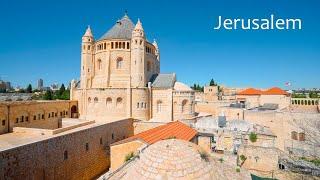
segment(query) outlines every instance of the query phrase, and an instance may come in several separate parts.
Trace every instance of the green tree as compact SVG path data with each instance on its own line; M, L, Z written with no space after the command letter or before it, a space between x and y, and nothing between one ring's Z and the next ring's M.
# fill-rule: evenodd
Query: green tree
M66 89L65 86L66 85L62 84L59 91L60 91L61 95Z
M255 142L257 141L257 134L253 132L251 132L249 136L250 141L254 143Z
M193 90L196 90L197 86L195 83L193 86Z
M212 79L211 78L209 85L212 86L216 86L215 81Z
M6 93L6 89L4 88L0 88L0 93Z
M26 89L26 93L32 93L32 86L33 85L29 84Z
M200 90L200 86L201 85L197 84L196 90Z
M51 90L47 90L44 95L43 99L46 100L52 100L53 98L52 91Z
M65 100L69 100L70 98L70 91L69 90L65 90L61 95L59 99Z
M26 90L24 89L19 89L19 91L17 92L22 93L26 93Z
M318 98L318 96L317 92L313 91L309 92L309 97L312 98Z

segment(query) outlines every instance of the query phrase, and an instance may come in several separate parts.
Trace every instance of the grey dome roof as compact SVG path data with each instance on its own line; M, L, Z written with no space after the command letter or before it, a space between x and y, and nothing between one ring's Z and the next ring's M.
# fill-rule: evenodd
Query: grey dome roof
M126 14L122 19L117 21L115 25L102 36L99 40L110 39L131 39L132 33L132 32L134 29L134 24L131 20Z

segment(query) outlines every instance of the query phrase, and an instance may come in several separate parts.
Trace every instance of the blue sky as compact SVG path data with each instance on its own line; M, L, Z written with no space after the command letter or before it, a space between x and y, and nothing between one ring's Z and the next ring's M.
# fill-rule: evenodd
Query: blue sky
M132 1L128 0L116 1L104 1L100 0L92 1L70 1L64 0L38 1L32 0L26 1L0 0L0 15L1 19L0 28L1 39L0 48L0 77L4 80L9 80L15 85L26 86L29 82L35 85L38 78L44 79L46 85L56 82L65 84L74 78L79 78L80 66L80 48L81 38L87 25L91 25L95 38L102 36L127 10L131 19L135 22L140 18L149 40L157 39L161 54L161 72L176 72L178 80L191 85L195 82L201 84L208 83L211 78L215 79L218 83L233 87L266 87L277 86L284 87L284 82L292 82L292 88L309 87L320 87L320 20L320 2L316 0L303 1L299 0L229 0L223 1L219 0L175 1ZM267 18L272 14L281 18L301 18L303 22L303 30L271 31L229 31L225 30L217 31L213 29L218 16L233 18Z

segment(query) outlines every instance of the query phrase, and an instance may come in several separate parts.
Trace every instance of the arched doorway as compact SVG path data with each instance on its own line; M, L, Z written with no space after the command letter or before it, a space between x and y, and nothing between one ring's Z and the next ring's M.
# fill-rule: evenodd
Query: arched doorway
M78 118L78 110L76 105L73 105L71 108L71 118Z

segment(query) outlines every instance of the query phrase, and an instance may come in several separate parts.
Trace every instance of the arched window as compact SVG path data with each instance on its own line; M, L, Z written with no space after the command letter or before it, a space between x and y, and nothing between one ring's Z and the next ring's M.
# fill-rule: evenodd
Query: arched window
M144 107L146 110L147 104L147 103L144 103Z
M98 98L96 96L94 99L94 103L97 103L98 102Z
M125 42L122 42L122 48L125 49Z
M147 61L147 71L150 71L151 69L151 62L149 61Z
M115 49L118 49L118 42L115 42Z
M141 108L145 107L144 106L144 102L141 102L140 107Z
M163 101L159 100L157 102L157 111L159 114L162 110L162 102Z
M299 133L299 141L305 141L305 134L306 133L303 132Z
M91 98L89 97L88 99L88 103L91 103Z
M298 135L296 131L292 131L291 134L291 138L294 140L298 140L298 136L297 138Z
M98 59L97 64L98 70L101 70L102 68L102 64L101 59Z
M64 153L64 160L67 160L68 158L68 151L65 150Z
M187 103L188 101L186 99L182 101L182 111L183 113L187 112Z
M137 106L137 110L139 107L140 103L138 101Z
M116 101L116 107L118 107L118 108L122 107L123 101L122 103L122 98L120 97L118 97Z
M131 48L130 47L129 42L127 42L127 49Z
M109 96L106 100L106 104L107 108L111 108L112 104L112 100Z
M117 69L122 69L123 64L123 60L120 56L118 59L117 57L116 66Z

